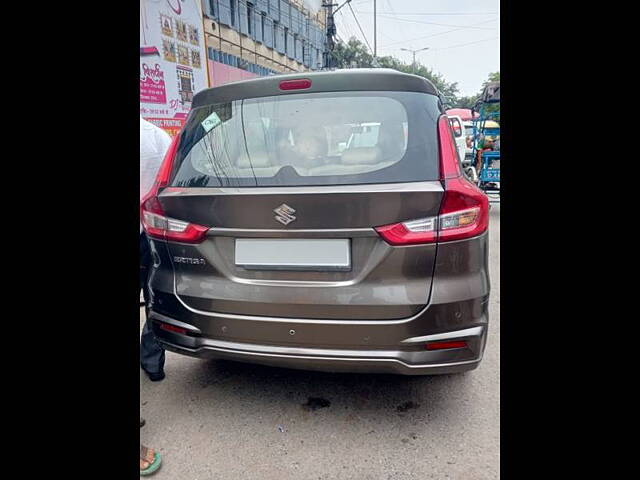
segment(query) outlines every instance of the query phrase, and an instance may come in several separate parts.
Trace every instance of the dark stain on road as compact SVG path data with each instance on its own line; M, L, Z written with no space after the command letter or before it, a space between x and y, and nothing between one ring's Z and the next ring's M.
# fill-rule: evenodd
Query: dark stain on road
M412 401L407 401L402 404L397 406L396 409L398 413L404 413L408 411L408 410L415 409L419 408L420 405Z
M310 410L314 411L320 408L325 408L330 406L331 402L325 398L319 397L309 397L306 403L301 406L306 410Z

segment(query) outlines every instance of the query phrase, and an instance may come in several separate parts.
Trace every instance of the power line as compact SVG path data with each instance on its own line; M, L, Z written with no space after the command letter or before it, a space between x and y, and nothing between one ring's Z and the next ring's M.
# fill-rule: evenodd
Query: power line
M348 35L349 38L356 36L354 35L352 30L348 24L345 17L344 11L340 11L341 25Z
M354 33L350 27L350 23L347 19L344 11L340 11L341 24L340 28L346 31L348 38L355 37ZM383 31L379 27L377 34L392 42L396 42L397 40L389 36ZM371 0L366 0L367 4ZM352 2L352 4L357 4L357 2ZM364 1L360 3L365 3ZM339 17L335 17L336 19Z
M440 12L436 13L412 13L396 12L392 10L391 12L378 12L378 14L390 14L407 16L411 15L424 16L474 16L495 15L499 15L499 12L472 13L465 12L449 13ZM374 12L368 11L362 11L360 13L367 14L371 14Z
M417 40L422 40L428 38L432 38L432 37L446 34L464 29L461 28L454 29L425 36L417 37L400 41L385 45L385 46L381 48L385 48L402 43L406 43L411 42ZM492 22L498 19L489 20L472 24L469 26L473 26Z
M396 16L397 15L391 4L391 2L390 0L386 0L386 2L392 15ZM387 13L385 12L379 12L382 13Z
M435 50L444 50L461 47L475 44L483 42L492 40L497 39L500 37L498 36L494 37L467 43L455 45L453 46L438 48L433 49Z
M389 19L393 20L419 24L426 24L431 25L451 27L466 28L478 29L483 30L491 30L495 28L490 27L481 27L471 26L455 25L432 22L423 21L397 18L390 15L378 14L378 16Z
M386 3L393 15L395 15L395 12L393 8L390 0L386 0ZM382 35L388 38L392 41L395 42L396 40L389 37L385 35Z
M365 42L369 48L370 52L373 52L365 35L360 24L354 11L351 5L351 3L346 4L348 5L352 13L358 27L363 37Z
M497 37L493 37L477 41L460 44L445 47L437 48L430 49L431 51L436 52L438 51L451 49L458 48L471 45L493 40L499 38L499 36L495 36Z

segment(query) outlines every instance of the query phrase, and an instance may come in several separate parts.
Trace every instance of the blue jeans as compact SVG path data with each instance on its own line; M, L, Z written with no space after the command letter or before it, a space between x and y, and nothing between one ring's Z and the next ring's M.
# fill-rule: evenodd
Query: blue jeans
M153 373L163 372L165 360L165 353L164 349L156 339L154 334L150 327L148 319L148 292L147 281L151 257L148 240L143 232L140 237L140 285L145 303L145 315L147 318L141 335L140 346L140 362L141 366L146 372Z

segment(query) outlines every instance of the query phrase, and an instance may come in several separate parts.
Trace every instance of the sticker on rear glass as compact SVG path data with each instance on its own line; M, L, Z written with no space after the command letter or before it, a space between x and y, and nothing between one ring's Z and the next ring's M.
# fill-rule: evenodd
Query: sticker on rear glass
M201 124L207 133L211 130L217 126L222 123L218 115L214 112L206 118Z

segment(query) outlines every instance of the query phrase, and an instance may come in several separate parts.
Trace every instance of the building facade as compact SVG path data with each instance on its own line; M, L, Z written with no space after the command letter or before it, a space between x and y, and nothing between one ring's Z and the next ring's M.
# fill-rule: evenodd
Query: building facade
M140 115L173 135L181 129L190 110L194 95L200 90L243 79L280 73L309 71L321 68L324 48L325 10L312 11L308 7L312 0L140 0Z
M204 32L209 72L209 84L213 86L240 79L279 73L298 72L321 69L325 35L325 11L321 8L317 11L310 10L303 0L202 0L204 19Z

